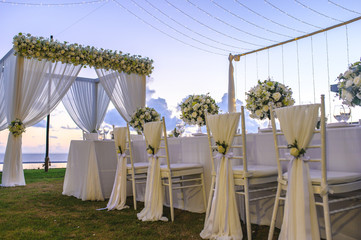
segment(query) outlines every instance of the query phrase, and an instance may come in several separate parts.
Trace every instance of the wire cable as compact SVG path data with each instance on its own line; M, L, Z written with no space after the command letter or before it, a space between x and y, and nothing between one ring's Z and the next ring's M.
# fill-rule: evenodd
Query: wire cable
M273 42L273 43L277 42L277 41L267 38L259 36L243 30L230 24L223 20L211 14L200 7L189 0L184 0L186 1L194 7L205 14L209 17L214 19L232 28L238 31L253 37L268 41Z
M328 0L328 2L338 7L350 12L355 13L359 15L361 15L361 13L347 8L334 2L330 0Z
M240 42L248 44L255 46L258 46L254 44L253 43L241 40L227 34L221 32L201 22L195 18L188 14L182 10L178 8L178 7L171 3L167 0L165 0L169 5L173 7L180 12L189 18L201 25L219 34L232 39L237 41Z
M183 44L194 48L199 50L213 54L224 56L228 56L228 54L223 54L215 52L210 51L206 49L201 48L183 41L165 32L151 24L146 21L142 18L138 16L138 15L131 11L127 8L121 4L116 0L111 0L115 3L129 13L145 24L154 29L171 38Z
M293 0L297 3L305 8L306 8L315 13L322 16L327 18L330 19L331 19L338 22L343 22L343 21L332 17L317 11L316 10L297 0Z
M289 35L287 35L270 30L267 28L265 28L250 21L249 21L246 19L239 16L233 12L230 11L217 3L213 0L210 0L213 4L226 12L226 13L230 14L235 17L241 20L242 21L254 26L265 31L281 36L291 38L293 37Z
M277 22L265 16L264 16L253 10L244 4L242 3L238 0L233 0L237 3L244 8L264 19L265 19L270 22L277 25L287 29L295 31L301 33L305 34L307 32L303 31L293 28L287 26Z
M264 0L265 4L266 3L275 9L291 18L297 21L307 25L311 26L315 28L322 29L322 28L313 24L307 22L295 17L294 16L279 8L273 4L268 1L269 0Z
M45 7L51 7L58 6L62 7L67 6L71 6L82 5L99 3L104 2L108 2L108 0L97 0L87 1L83 1L68 3L39 3L23 2L9 1L5 0L1 0L0 3L6 4L17 5L22 5L32 7L30 6Z

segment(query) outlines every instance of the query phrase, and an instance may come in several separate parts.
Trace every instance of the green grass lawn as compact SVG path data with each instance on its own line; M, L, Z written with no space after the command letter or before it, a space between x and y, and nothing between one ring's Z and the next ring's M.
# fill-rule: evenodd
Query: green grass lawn
M200 239L199 234L203 228L205 214L199 214L175 209L175 222L140 222L135 214L143 208L143 203L139 203L137 212L133 209L132 198L128 198L127 203L131 208L120 211L97 211L96 209L105 207L108 202L84 201L71 197L62 195L62 191L65 169L50 169L47 174L42 170L24 170L25 177L27 185L20 187L4 188L0 187L0 239L153 239ZM268 227L252 225L253 239L267 239ZM169 209L164 206L164 215L170 219ZM276 228L276 236L278 232Z

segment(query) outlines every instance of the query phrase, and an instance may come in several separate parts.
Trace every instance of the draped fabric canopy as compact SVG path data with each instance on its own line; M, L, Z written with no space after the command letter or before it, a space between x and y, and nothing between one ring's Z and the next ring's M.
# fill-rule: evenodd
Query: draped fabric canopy
M119 72L112 70L96 69L96 72L99 78L101 83L111 100L115 107L123 118L128 122L130 121L132 115L136 109L141 107L145 107L146 85L146 76L132 73L133 74L128 74L123 72Z
M30 126L40 121L55 108L76 78L81 68L81 65L76 66L69 64L63 64L59 62L52 63L46 60L29 59L22 57L15 56L11 54L4 61L4 70L5 102L5 108L7 123L10 124L14 119L19 119L23 122L24 126ZM25 181L23 172L21 148L22 144L22 135L15 137L13 134L9 133L8 141L5 153L2 180L2 186L8 186L25 185Z
M104 119L110 100L104 89L97 79L92 79L80 78L78 77L63 98L62 102L67 111L73 120L79 128L86 132L93 132L99 128Z
M0 62L0 131L5 129L7 126L6 116L5 109L5 91L4 74L4 62Z

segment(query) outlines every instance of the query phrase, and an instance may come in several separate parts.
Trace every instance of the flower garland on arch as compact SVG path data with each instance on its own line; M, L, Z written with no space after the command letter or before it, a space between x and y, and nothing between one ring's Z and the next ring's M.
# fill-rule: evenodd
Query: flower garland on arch
M30 34L25 34L20 33L13 37L13 43L14 55L41 60L45 59L53 62L58 61L65 63L70 63L76 65L82 65L92 67L99 69L111 70L115 70L120 72L124 72L128 74L135 73L141 75L150 75L154 67L152 66L153 60L147 58L143 58L139 55L122 54L121 52L104 49L98 49L94 47L81 45L76 43L72 44L68 44L68 42L51 41L50 39L46 39L42 37L35 37Z

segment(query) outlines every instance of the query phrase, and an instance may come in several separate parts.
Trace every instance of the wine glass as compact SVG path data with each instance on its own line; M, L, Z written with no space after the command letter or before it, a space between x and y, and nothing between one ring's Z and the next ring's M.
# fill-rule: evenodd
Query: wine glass
M104 133L104 141L106 138L107 133L108 134L110 130L109 127L105 126L103 129Z
M341 122L343 120L343 116L345 112L344 109L345 108L341 105L335 105L334 108L333 115L335 119L339 122Z
M347 122L349 119L351 115L351 110L349 106L345 105L343 106L344 110L344 111L342 115L342 120L345 122Z

